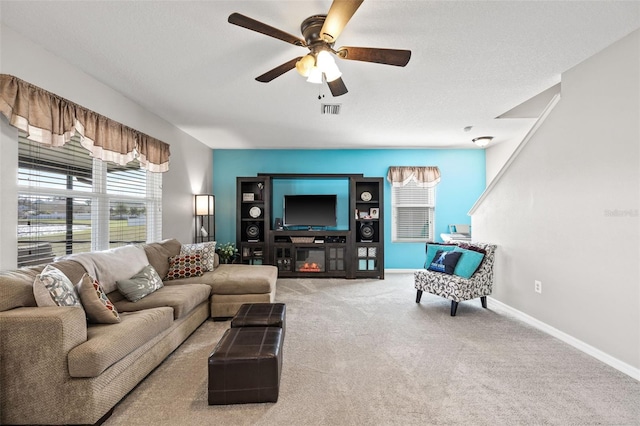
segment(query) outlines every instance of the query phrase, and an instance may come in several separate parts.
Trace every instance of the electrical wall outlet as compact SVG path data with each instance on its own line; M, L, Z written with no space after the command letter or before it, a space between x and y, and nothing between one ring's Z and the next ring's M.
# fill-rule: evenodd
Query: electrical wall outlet
M535 280L534 283L534 291L541 294L542 292L542 285L541 281Z

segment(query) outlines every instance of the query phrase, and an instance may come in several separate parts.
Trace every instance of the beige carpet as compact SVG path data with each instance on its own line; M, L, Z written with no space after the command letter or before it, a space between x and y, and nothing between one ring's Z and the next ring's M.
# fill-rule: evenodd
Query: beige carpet
M278 279L277 301L287 303L287 326L279 401L275 403L216 406L207 406L207 357L230 322L207 321L173 354L119 404L105 425L462 425L640 425L640 383L562 342L522 323L489 305L489 310L482 309L479 300L461 303L456 317L449 316L450 301L424 293L421 304L416 304L412 274L387 274L386 280Z

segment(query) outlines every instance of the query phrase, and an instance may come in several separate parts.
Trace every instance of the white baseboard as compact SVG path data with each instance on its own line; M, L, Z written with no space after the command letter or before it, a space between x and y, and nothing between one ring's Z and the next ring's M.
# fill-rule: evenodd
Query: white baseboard
M384 270L385 274L404 274L409 273L413 274L417 269L397 269L393 268L395 269L386 269Z
M491 303L506 311L522 321L556 338L595 358L604 363L629 376L640 382L640 369L634 367L609 355L598 349L541 321L534 318L495 299L488 297Z

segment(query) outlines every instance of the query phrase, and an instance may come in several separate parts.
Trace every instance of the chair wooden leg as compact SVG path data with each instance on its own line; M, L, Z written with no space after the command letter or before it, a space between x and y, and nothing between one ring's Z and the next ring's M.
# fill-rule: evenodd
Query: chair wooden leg
M423 292L422 290L417 290L416 301L416 303L420 303L420 302Z
M452 301L451 304L451 316L455 316L456 314L457 309L458 305L458 302L454 301Z
M487 300L486 296L481 296L481 303L483 308L487 309Z

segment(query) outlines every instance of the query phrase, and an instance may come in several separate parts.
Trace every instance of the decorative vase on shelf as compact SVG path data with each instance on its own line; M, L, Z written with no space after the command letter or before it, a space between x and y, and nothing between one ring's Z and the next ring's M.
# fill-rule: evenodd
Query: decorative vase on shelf
M263 194L264 184L260 182L260 183L257 184L258 191L257 198L258 196L258 200L262 201L263 199Z

